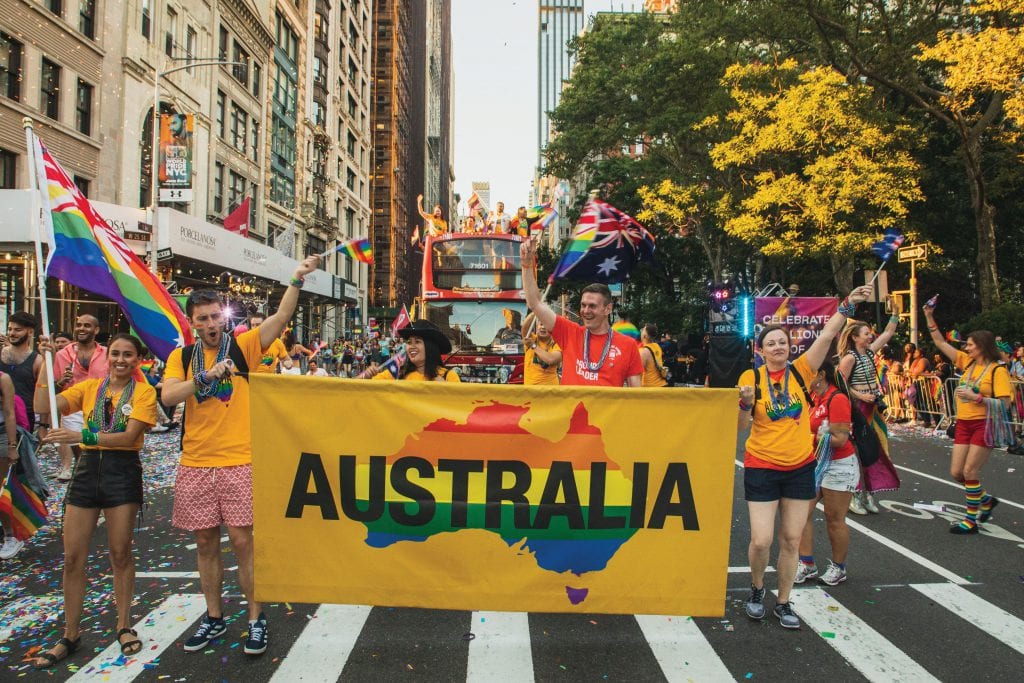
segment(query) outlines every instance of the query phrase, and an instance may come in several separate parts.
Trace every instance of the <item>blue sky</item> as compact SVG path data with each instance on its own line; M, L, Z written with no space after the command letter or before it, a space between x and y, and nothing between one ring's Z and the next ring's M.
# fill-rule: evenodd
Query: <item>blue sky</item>
M504 201L507 209L527 204L537 153L537 28L539 3L535 0L452 0L452 24L454 60L454 129L456 189L464 201L471 194L471 181L489 180L491 184L491 202ZM585 9L588 16L597 11L642 9L643 0L586 0Z

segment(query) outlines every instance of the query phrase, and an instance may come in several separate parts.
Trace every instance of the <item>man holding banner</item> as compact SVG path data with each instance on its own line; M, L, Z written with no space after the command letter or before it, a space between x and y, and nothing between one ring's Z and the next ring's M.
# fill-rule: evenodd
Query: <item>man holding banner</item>
M221 604L223 569L220 547L221 525L225 526L237 559L239 584L248 602L249 632L243 649L247 654L260 655L267 649L267 622L259 603L254 600L253 541L252 445L250 420L249 369L260 366L263 355L284 330L294 312L305 275L318 269L320 256L309 256L298 266L276 312L259 326L234 338L227 330L223 301L215 291L194 291L189 297L185 311L200 340L194 345L173 351L168 359L161 399L167 407L187 403L182 429L182 457L177 473L172 525L195 533L200 579L208 610L197 631L183 646L186 652L200 651L227 630Z
M536 281L536 244L534 239L525 239L521 244L521 263L523 282L528 306L543 326L551 331L551 336L562 350L563 357L561 385L623 386L640 387L643 368L636 342L610 328L609 319L613 307L610 290L606 284L592 283L582 290L580 312L584 325L578 325L558 315L544 302Z

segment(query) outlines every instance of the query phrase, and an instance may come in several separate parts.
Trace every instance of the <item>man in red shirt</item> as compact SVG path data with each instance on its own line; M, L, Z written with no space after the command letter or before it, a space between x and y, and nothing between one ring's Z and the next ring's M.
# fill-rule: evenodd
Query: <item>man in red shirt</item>
M584 324L578 325L555 313L542 299L536 278L536 244L534 239L524 239L520 246L523 282L528 306L535 314L538 321L551 331L551 336L561 348L563 353L561 385L617 386L640 387L643 368L636 342L628 337L612 330L608 322L613 306L610 290L605 284L595 283L585 286L581 293L580 316Z
M105 378L110 373L106 347L94 341L100 329L98 318L89 314L83 314L76 318L74 329L74 342L65 346L54 356L54 376L58 393L90 378ZM61 457L61 468L57 476L58 481L70 481L72 474L72 464L81 454L80 446L69 446L63 444L59 446ZM79 431L85 427L84 414L80 411L61 417L61 426Z

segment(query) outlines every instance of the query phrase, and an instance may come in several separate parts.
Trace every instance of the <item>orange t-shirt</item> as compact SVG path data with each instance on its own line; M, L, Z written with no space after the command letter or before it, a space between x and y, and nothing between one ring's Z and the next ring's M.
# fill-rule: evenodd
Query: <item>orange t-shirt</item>
M562 349L563 355L561 385L612 386L621 388L629 377L642 375L643 367L636 342L627 336L609 329L611 337L608 355L599 370L593 371L587 367L586 357L593 363L597 363L608 340L606 335L591 335L588 355L584 353L585 328L568 320L561 316L556 316L556 321L550 335Z
M809 426L811 406L807 404L807 398L793 374L798 372L807 388L816 376L802 354L791 365L788 386L788 403L784 406L776 407L772 405L770 385L780 384L780 391L787 391L784 387L786 370L770 374L765 366L760 367L760 399L755 402L751 431L746 443L745 462L746 467L786 470L798 469L813 460L813 435ZM739 379L739 386L755 386L755 374L753 370L746 370Z
M193 394L186 401L183 445L181 465L194 467L224 467L251 464L250 388L248 380L239 376L233 376L230 394L223 399L216 397L209 398L199 403ZM250 369L259 365L263 352L258 328L240 334L235 340L242 352ZM191 379L193 370L182 366L182 349L175 349L167 360L165 377L186 381ZM205 368L211 368L216 363L217 349L208 349L198 341L194 353L204 352Z

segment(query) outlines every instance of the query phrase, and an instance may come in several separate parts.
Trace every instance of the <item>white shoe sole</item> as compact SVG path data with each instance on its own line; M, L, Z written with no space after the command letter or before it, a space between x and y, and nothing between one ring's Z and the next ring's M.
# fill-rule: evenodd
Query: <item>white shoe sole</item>
M819 579L821 583L831 586L835 586L846 581L848 577L843 576L835 581L826 581L823 576Z

